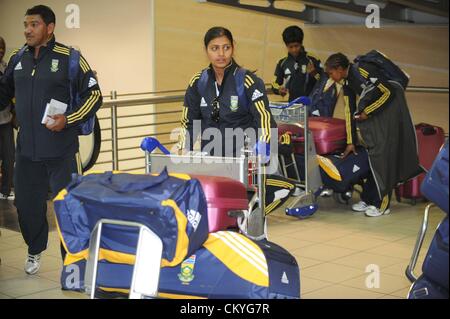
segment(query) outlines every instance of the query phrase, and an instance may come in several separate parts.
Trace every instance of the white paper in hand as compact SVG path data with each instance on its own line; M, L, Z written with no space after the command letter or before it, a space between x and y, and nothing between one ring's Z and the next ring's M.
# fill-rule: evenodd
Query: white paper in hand
M284 78L282 86L283 88L287 88L290 80L291 78L291 76L286 76L288 77Z
M68 105L65 103L52 99L46 106L46 107L42 120L41 124L47 124L52 125L54 122L54 120L50 118L50 116L59 115L65 114Z

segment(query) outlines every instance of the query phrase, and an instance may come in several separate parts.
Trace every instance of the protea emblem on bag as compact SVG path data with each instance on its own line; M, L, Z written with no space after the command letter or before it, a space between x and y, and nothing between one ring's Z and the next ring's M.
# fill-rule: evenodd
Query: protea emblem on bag
M192 282L195 276L193 275L195 264L196 259L196 255L193 255L184 261L181 265L181 271L179 275L178 273L178 277L183 284L187 285L191 282Z

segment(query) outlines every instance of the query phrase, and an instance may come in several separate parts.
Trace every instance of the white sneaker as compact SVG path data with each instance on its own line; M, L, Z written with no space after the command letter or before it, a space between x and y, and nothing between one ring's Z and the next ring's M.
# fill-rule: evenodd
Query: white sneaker
M325 189L321 192L320 197L330 197L333 195L334 191L331 189Z
M13 192L12 192L8 195L6 195L2 193L0 193L0 199L7 200L11 200L11 201L15 199L15 196Z
M387 215L391 213L390 209L387 209L383 212L379 210L379 209L374 206L369 206L367 210L365 211L365 215L368 217L378 217L383 215Z
M356 204L352 205L352 210L358 212L364 212L369 208L369 204L368 206L364 201L361 201Z
M24 269L25 271L28 275L32 275L36 274L39 270L40 268L41 254L36 255L32 255L28 254Z

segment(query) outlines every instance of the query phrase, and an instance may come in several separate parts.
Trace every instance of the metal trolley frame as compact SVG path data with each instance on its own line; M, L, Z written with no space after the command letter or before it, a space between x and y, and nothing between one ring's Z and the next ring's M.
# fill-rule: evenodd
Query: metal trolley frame
M296 175L296 179L303 188L305 193L294 203L288 207L287 211L296 207L301 206L302 200L306 197L308 197L310 203L316 203L316 198L315 194L322 188L322 182L319 167L316 159L317 155L312 133L309 129L309 119L307 106L303 104L288 104L280 102L271 102L270 106L273 117L278 124L293 124L303 129L304 153L305 180L301 181L294 154L291 154L291 164L286 165L284 156L279 156L280 160L280 169L285 177L288 177L287 169L292 165Z
M258 194L259 209L263 216L256 219L264 221L264 215L263 200L259 200L264 196L264 192L258 191L262 189L260 180L261 162L250 150L246 149L241 157L215 157L204 155L189 155L157 154L150 152L146 152L146 172L159 174L165 167L170 172L228 177L240 181L249 188L253 187L257 184ZM303 191L290 199L286 205L286 212L298 211L303 207L310 207L316 203L315 195L322 185L319 168L317 164L315 146L312 135L308 128L308 111L306 106L302 104L287 105L280 103L270 103L273 118L279 123L294 123L300 126L304 131L305 141L304 145L305 149L305 180L303 181L297 176L296 184L302 187ZM265 237L264 230L261 225L256 227L254 234L251 230L247 235L256 239ZM287 167L282 157L281 160L281 170L285 173ZM254 213L253 204L249 209L249 214ZM249 227L255 226L250 223ZM250 203L254 204L255 200Z
M408 279L412 284L408 293L408 297L413 293L417 294L418 293L423 293L424 295L428 295L428 291L427 288L413 292L412 290L415 282L419 277L415 274L415 270L424 241L428 228L429 219L429 215L432 208L437 208L435 204L431 203L425 207L424 214L417 237L416 241L411 257L410 261L408 265L405 270L405 274Z

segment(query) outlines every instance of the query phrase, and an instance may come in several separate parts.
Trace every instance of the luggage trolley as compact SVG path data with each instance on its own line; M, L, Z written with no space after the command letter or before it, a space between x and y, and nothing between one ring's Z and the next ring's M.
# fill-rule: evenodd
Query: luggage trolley
M448 139L441 149L432 166L425 177L421 185L421 192L431 203L426 206L423 218L410 261L405 271L406 277L411 281L412 285L408 294L408 299L448 299L448 233L449 193L448 178L449 170ZM422 267L423 273L420 277L415 274L415 269L428 227L428 223L430 211L435 208L439 208L444 214L444 219L440 222L429 248ZM447 243L444 242L446 237Z
M203 153L191 152L185 155L180 155L172 154L160 144L158 140L152 137L149 137L143 140L141 147L146 153L145 159L146 163L146 173L151 174L158 174L166 168L169 172L197 175L214 176L231 178L240 182L246 186L249 191L256 191L249 204L248 211L238 214L238 212L232 212L233 217L238 217L238 225L241 231L247 236L255 240L261 240L267 238L264 210L265 200L262 186L262 177L258 172L262 170L260 156L255 156L252 151L245 147L240 157L220 157L210 156ZM164 154L158 154L154 151L158 149Z
M260 158L254 155L247 142L240 157L214 157L203 154L188 153L187 155L172 155L168 150L161 146L157 140L153 138L147 138L143 143L143 148L146 152L146 163L147 173L159 173L166 168L170 172L227 177L237 180L244 184L249 190L258 190L250 202L245 218L238 218L238 223L242 232L251 238L256 240L266 238L264 206L265 200L263 191L261 174L262 166ZM317 209L313 192L308 189L309 181L307 181L306 190L297 193L287 201L285 205L287 214L297 216L308 216L313 214ZM153 152L158 148L165 154L157 154ZM301 106L296 108L299 109L305 109ZM318 186L321 184L319 179ZM319 174L318 168L316 173Z
M190 174L228 177L240 181L250 190L256 187L257 193L250 202L248 211L243 212L243 216L238 216L240 230L247 236L255 240L262 240L267 238L267 232L265 214L265 196L262 185L263 178L261 172L263 163L260 156L256 156L247 148L240 157L214 157L201 154L173 155L156 139L151 137L145 139L141 147L146 151L146 173L159 173L166 168L170 172ZM139 232L139 239L137 247L137 257L133 273L130 293L129 297L137 299L157 297L158 289L160 259L162 252L162 244L160 239L146 227L138 223L132 223L116 220L102 220L97 223L91 236L87 266L85 275L86 291L94 300L96 294L97 277L100 242L103 225L118 225L136 228ZM295 204L301 203L310 206L306 209L311 209L312 202L309 192L304 192L295 200ZM149 251L147 247L156 247L156 253L148 256L141 251ZM152 285L144 286L140 285L141 282L150 282ZM158 149L164 154L157 154L152 151ZM294 209L301 210L291 205L287 210Z
M304 132L303 136L304 146L304 156L305 178L302 182L297 166L295 157L293 153L290 154L291 158L291 164L286 164L284 156L280 155L280 169L284 176L288 178L288 174L287 169L292 166L294 170L297 183L304 189L303 193L286 209L286 214L297 216L300 207L308 204L314 206L317 210L316 195L322 190L322 182L319 167L316 158L316 151L312 133L309 129L308 124L308 107L307 103L297 103L297 100L301 102L304 98L302 97L288 104L280 102L270 102L270 106L273 117L278 124L292 124L301 128Z

